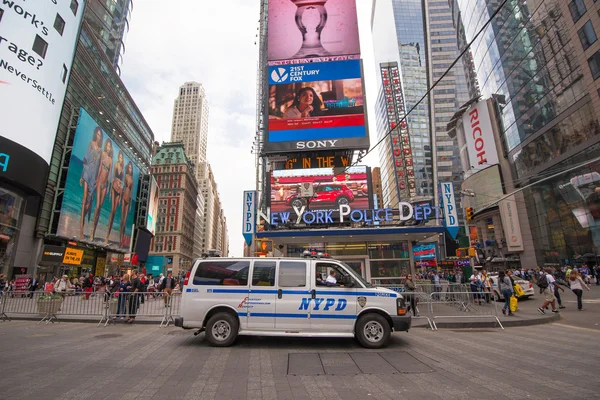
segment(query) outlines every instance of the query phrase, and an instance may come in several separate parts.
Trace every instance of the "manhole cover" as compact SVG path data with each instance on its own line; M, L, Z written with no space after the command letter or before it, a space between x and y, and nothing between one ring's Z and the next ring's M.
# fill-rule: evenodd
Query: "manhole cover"
M53 333L41 333L39 334L33 334L27 337L35 338L40 337L51 337L57 335Z
M101 335L97 335L92 338L96 339L108 339L117 338L123 336L122 334L105 334Z
M459 333L491 333L496 332L495 330L483 329L462 329L458 330L451 330L452 332Z

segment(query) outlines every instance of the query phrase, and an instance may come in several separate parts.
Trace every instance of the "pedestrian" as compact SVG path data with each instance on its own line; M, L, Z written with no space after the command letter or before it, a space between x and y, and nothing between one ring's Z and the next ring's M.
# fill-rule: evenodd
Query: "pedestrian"
M584 286L588 291L592 290L590 288L581 278L574 270L569 277L570 283L570 287L573 292L577 297L578 312L583 310L582 301L583 290Z
M510 300L514 293L512 283L510 277L506 275L504 271L500 271L498 278L498 285L499 289L503 296L505 303L502 312L505 316L508 313L509 316L514 316L510 308Z
M2 296L4 291L5 291L6 282L3 274L0 274L0 297Z
M127 305L128 294L131 290L131 286L130 277L127 273L122 278L120 284L119 282L119 287L118 292L119 292L117 312L115 318L119 317L119 319L124 320L127 313L126 305Z
M143 304L144 304L147 291L147 282L148 282L146 277L142 272L139 276L140 281L141 283L141 287L140 292L143 294L139 295L140 303Z
M134 269L131 276L131 294L129 297L129 316L125 322L129 323L133 323L135 320L137 312L139 299L137 298L139 297L138 293L141 292L142 284L138 276L138 271Z
M556 275L557 270L553 270L555 271L552 271L553 278L555 279L555 283L558 283L558 285L553 285L554 287L553 291L557 301L559 307L557 308L561 309L565 309L566 308L562 303L562 299L560 294L559 291L560 290L564 292L564 288L562 287L563 283L566 287L566 282L565 282L557 276ZM548 307L545 308L548 309Z
M469 279L470 283L470 289L473 294L473 298L475 302L481 303L480 290L482 285L478 270L474 268L473 273Z
M482 287L483 291L485 294L485 299L486 303L490 303L491 299L492 284L491 280L487 274L487 271L483 268L480 279L482 283Z
M34 293L37 288L39 284L39 280L38 275L34 275L34 276L29 287L29 297L32 298L33 298Z
M542 305L538 310L541 314L545 314L545 309L550 305L552 308L552 313L560 313L556 307L556 298L554 294L554 287L559 284L555 280L551 273L551 269L549 268L540 273L537 279L537 284L540 289L540 293L544 294L545 301ZM565 290L561 288L563 291Z
M404 286L406 296L410 302L410 306L414 316L418 318L419 314L417 307L417 300L415 295L416 287L411 274L408 274Z
M596 285L599 286L600 286L600 265L596 265L595 267L596 281Z
M170 297L177 286L176 278L175 280L172 275L172 271L169 271L166 278L165 278L160 286L160 291L164 293L164 302L166 308L170 303Z
M93 275L89 273L89 276L83 280L82 287L85 293L85 297L84 298L85 300L89 300L90 295L93 291L94 284Z

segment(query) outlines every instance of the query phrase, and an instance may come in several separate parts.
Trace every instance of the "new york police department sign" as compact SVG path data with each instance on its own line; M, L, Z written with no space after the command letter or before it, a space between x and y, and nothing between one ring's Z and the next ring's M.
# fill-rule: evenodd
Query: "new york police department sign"
M253 236L255 232L256 214L256 191L244 191L243 196L243 228L242 230L243 236L248 246L251 245Z

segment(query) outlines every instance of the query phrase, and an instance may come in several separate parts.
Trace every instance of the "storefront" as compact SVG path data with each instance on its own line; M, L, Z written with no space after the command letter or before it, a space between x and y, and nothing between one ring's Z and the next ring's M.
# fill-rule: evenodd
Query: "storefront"
M409 227L350 229L337 229L260 232L256 234L256 238L272 240L274 249L280 249L284 256L291 257L300 257L305 250L327 253L334 258L345 262L365 279L375 284L398 284L409 273L415 273L415 261L413 255L413 248L418 242L437 239L439 235L443 234L444 228L436 226L428 227Z

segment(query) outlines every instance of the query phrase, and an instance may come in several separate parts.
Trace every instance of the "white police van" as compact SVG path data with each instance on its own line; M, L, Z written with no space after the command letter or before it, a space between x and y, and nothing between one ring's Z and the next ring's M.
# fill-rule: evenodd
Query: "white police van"
M392 331L408 331L411 326L411 317L407 315L404 298L400 294L385 288L373 287L344 263L313 253L304 258L208 258L196 260L186 275L183 290L180 317L175 318L175 325L187 329L198 329L197 334L204 331L210 344L214 346L230 346L238 335L321 337L356 337L363 346L369 348L379 348L385 346ZM335 283L325 281L330 275L336 279Z

